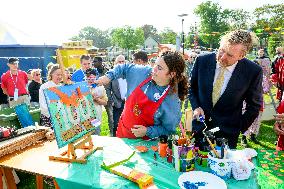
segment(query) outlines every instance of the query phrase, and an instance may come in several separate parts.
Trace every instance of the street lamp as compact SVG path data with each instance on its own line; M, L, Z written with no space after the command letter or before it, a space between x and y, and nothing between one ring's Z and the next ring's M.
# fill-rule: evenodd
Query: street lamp
M185 41L184 36L183 26L184 18L182 17L188 16L188 14L180 14L182 15L177 15L182 18L182 47L183 50L182 51L184 56L184 45Z

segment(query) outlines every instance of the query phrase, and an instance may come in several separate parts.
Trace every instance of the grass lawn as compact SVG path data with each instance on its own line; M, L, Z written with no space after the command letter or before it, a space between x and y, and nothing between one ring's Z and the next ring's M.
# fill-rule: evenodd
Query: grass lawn
M273 120L269 121L263 121L261 125L260 132L257 138L258 139L260 143L259 144L255 144L249 140L248 141L248 147L256 149L263 149L261 148L268 149L275 149L275 146L276 136L273 130L273 126L274 122ZM18 185L18 189L36 189L36 184L35 176L27 173L22 172L18 172L18 175L21 181ZM109 135L108 121L106 112L104 110L103 115L101 131L101 135L105 136ZM55 187L49 185L45 183L44 186L45 189L50 189ZM240 144L240 139L237 147L238 149L242 149L243 148ZM269 98L271 97L266 97ZM184 116L183 119L184 121Z

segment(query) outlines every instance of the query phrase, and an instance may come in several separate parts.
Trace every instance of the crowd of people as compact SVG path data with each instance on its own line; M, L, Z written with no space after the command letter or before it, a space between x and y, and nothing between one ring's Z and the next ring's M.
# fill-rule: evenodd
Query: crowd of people
M58 64L48 64L47 69L47 80L43 81L40 69L33 69L27 73L18 69L19 62L18 58L10 58L7 63L9 70L1 76L2 97L1 108L12 107L19 101L35 106L39 106L41 110L40 125L52 127L49 113L43 91L47 88L62 85L63 76L68 79L69 83L86 81L90 88L97 114L97 119L102 120L103 106L107 112L110 135L125 138L154 138L164 135L170 135L176 133L176 126L180 123L182 114L182 105L184 101L184 109L188 109L189 101L193 112L193 119L192 123L197 145L202 145L204 124L198 120L203 117L209 130L218 126L220 130L215 137L228 139L229 148L236 148L239 136L241 134L242 144L246 146L248 136L256 144L262 113L265 108L263 94L268 94L273 85L277 87L277 98L279 102L274 129L279 136L277 148L283 150L284 144L284 100L283 96L284 84L284 60L282 47L277 47L277 57L272 63L264 49L259 49L255 60L250 60L245 57L257 40L256 36L251 32L240 30L235 30L223 36L217 53L197 54L193 52L188 56L188 60L184 60L183 56L178 52L166 51L160 54L154 64L148 60L147 52L141 51L134 53L132 62L127 62L123 55L117 56L111 69L105 65L100 57L92 58L88 55L82 55L80 59L81 68L72 73L68 70L63 73ZM100 128L94 132L100 136Z

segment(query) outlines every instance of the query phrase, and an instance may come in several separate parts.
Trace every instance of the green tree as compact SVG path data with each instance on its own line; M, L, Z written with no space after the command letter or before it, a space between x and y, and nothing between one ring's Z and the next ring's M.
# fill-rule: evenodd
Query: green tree
M249 27L248 20L252 19L251 18L251 16L249 12L245 11L242 9L236 9L234 10L227 10L229 11L228 14L229 14L228 23L230 24L230 28L231 30L236 29L248 29Z
M152 25L148 25L146 24L141 27L141 28L144 32L144 38L147 39L148 37L152 37L159 42L161 37L159 35L156 28Z
M268 4L261 7L255 9L254 13L253 13L256 19L256 23L255 24L252 28L258 35L260 39L262 48L268 46L268 50L271 55L274 55L276 46L283 46L284 44L283 34L284 30L284 4L270 5Z
M129 50L133 50L137 49L137 45L142 45L144 42L144 33L142 29L140 28L135 29L130 26L125 26L121 28L117 28L113 30L112 29L111 36L112 44L115 45L117 45L122 48L127 49L128 53L128 58L129 56Z
M109 33L108 31L103 31L97 28L91 27L92 26L87 26L80 30L78 35L71 38L71 40L75 41L80 40L93 40L94 46L98 47L99 48L105 48L111 46L111 42L110 38Z
M206 43L210 45L210 48L216 48L218 45L220 34L224 32L229 30L230 27L227 21L228 20L230 11L226 10L222 11L222 10L218 3L214 3L210 1L209 1L202 3L197 6L197 7L194 11L195 14L200 17L201 21L200 34L200 38ZM214 32L216 33L211 33Z
M175 44L176 42L177 33L175 32L171 29L167 27L160 33L161 39L161 43L166 44Z
M250 19L250 14L242 9L236 9L232 10L228 9L222 9L218 3L214 3L210 1L199 4L193 13L200 17L201 21L200 33L200 37L202 41L210 46L210 48L214 48L218 47L219 40L221 35L223 35L226 31L236 29L247 29L248 27L247 21Z

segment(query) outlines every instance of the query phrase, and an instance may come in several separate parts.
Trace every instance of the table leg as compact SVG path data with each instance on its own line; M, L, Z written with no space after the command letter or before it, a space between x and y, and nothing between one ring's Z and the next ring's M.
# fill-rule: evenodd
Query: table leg
M36 181L37 189L43 189L43 176L39 175L36 175Z
M56 178L53 178L53 182L54 182L55 189L60 189L59 185L58 184L55 179Z
M10 189L15 189L17 188L14 178L12 171L14 169L8 168L1 168L2 170L3 176L4 174L4 179L7 185L7 188Z

